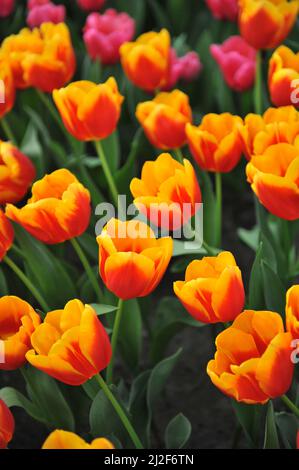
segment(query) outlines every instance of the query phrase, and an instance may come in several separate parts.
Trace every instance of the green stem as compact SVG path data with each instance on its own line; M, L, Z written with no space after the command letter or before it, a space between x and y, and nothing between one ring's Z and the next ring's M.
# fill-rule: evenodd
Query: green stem
M281 399L284 403L292 412L298 419L299 417L299 410L297 406L285 395L283 395L282 394Z
M7 255L3 260L12 270L19 278L24 284L32 294L38 302L42 308L44 312L46 312L50 311L50 309L43 297L36 288L33 284L21 270Z
M2 127L5 134L8 140L12 142L13 144L17 144L17 142L13 133L10 126L7 121L4 117L2 117L1 122Z
M180 148L176 148L178 149L174 149L174 153L179 163L183 164L184 162L183 163L184 158L182 152Z
M95 377L105 395L110 402L123 424L127 431L132 441L137 449L143 449L143 446L137 434L132 425L125 412L114 396L113 394L99 373Z
M78 256L82 264L91 283L96 294L98 301L100 302L103 297L98 281L85 254L77 240L74 238L70 240L72 245Z
M215 175L216 197L216 237L217 235L216 241L217 239L216 245L217 247L221 247L222 239L222 177L221 173L216 172Z
M94 141L94 144L99 158L101 162L104 173L113 199L114 204L117 206L118 204L118 191L115 183L109 166L101 143L100 141Z
M257 54L256 67L256 75L254 91L254 99L255 111L258 115L263 113L263 105L262 84L262 52L258 50Z
M110 362L107 368L107 372L106 379L108 384L114 383L113 382L113 371L115 359L118 340L120 326L124 303L122 299L119 299L117 312L116 315L113 327L112 337L111 341L112 351L112 357Z
M218 250L214 248L209 245L203 240L202 243L203 248L206 250L208 255L211 256L216 256L218 254Z

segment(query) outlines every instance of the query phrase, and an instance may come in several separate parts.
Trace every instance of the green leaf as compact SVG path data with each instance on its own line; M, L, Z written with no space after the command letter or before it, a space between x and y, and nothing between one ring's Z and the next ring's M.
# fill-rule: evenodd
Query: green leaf
M88 80L93 82L98 83L101 81L102 70L102 66L98 60L92 61L89 55L85 53L82 68L82 80Z
M186 29L188 21L190 14L190 9L186 7L186 1L184 0L167 0L167 9L176 33L178 34Z
M137 157L145 141L145 137L142 128L140 127L135 134L131 145L130 152L126 161L124 165L116 172L115 179L117 186L118 190L123 194L127 194L127 196L131 197L130 189L129 188L128 183L135 175L135 165Z
M46 170L45 163L43 157L44 153L41 145L39 141L37 132L35 128L31 122L27 127L24 137L20 146L20 150L27 156L32 160L36 169L37 173L37 178L44 176Z
M215 197L212 184L211 179L208 173L201 171L199 174L199 180L202 193L202 200L204 201L203 214L203 233L205 242L212 246L216 246L216 204Z
M111 171L114 172L118 169L120 160L120 149L118 132L116 130L115 132L105 139L101 141L102 146L109 166L110 166Z
M249 308L256 310L263 309L265 304L264 293L264 287L261 269L262 256L263 244L261 243L257 252L251 271L249 283L249 295L248 300L249 304Z
M132 423L137 433L140 437L142 441L146 442L146 432L149 416L148 408L147 403L147 390L149 378L151 374L151 369L143 372L135 378L132 384L130 392L129 405L129 410L132 417Z
M5 387L0 390L0 397L6 404L10 408L15 406L23 408L26 412L29 415L36 420L42 422L46 425L46 422L40 412L39 408L33 404L30 400L17 390L11 387Z
M265 433L263 449L280 449L275 419L275 416L272 402L270 401L268 404L268 408L267 412L266 421Z
M160 4L157 0L147 0L150 7L155 18L155 20L157 27L161 29L164 28L171 30L171 25L169 21L168 17L166 13Z
M278 426L279 434L285 447L288 449L296 449L296 440L298 429L298 423L297 419L293 414L284 412L275 413L275 418L277 426Z
M284 317L285 301L285 289L281 281L278 276L266 262L262 260L261 266L264 288L264 293L266 304L267 309L273 311L279 312Z
M34 404L39 410L48 426L55 429L55 428L73 431L75 427L75 423L73 414L60 389L57 383L53 378L33 367L28 366L22 369L26 382L28 394Z
M197 243L181 241L174 238L173 243L173 257L181 256L183 255L198 254L198 256L205 255L207 251L203 248L198 248L198 244Z
M117 306L113 306L109 305L92 303L91 306L96 312L96 313L98 316L105 315L105 314L113 312L117 310Z
M166 429L165 436L166 449L182 449L186 444L190 438L192 430L191 422L181 413L180 413L170 421Z
M243 243L244 243L255 252L257 251L259 244L259 239L260 231L258 226L256 226L252 229L250 230L242 229L244 228L239 228L237 232L239 237Z
M9 293L9 291L6 279L2 268L0 268L0 296L8 295Z
M258 448L259 444L260 430L262 426L263 420L264 411L265 407L261 405L249 405L239 402L232 400L232 405L235 412L238 420L243 429L247 439L248 443L251 448Z
M121 351L122 351L122 356L129 368L134 371L138 367L142 344L142 319L139 305L137 299L131 299L124 302L119 334Z

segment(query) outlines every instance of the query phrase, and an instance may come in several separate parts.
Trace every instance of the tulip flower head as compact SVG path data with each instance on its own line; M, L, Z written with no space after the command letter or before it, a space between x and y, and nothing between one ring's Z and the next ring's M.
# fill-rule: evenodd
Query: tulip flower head
M121 112L121 105L123 101L123 96L119 93L116 81L112 76L105 83L96 85L95 83L88 81L83 81L73 82L65 88L53 91L53 98L66 128L76 139L83 141L97 140L106 138L115 131Z
M0 262L3 259L13 243L14 236L14 232L12 224L10 222L2 210L0 208Z
M50 1L45 3L31 8L28 12L27 19L27 23L30 28L39 27L43 23L50 22L56 24L64 22L66 14L65 5L57 5Z
M174 291L177 296L188 312L197 320L203 323L211 323L226 322L234 320L243 310L245 299L244 289L241 272L237 265L233 255L229 252L222 252L216 257L205 257L201 260L192 261L187 268L185 275L185 281L178 281L174 283Z
M12 414L10 410L2 399L0 399L0 449L6 449L8 444L12 439L14 432L15 426L15 422Z
M86 442L79 436L75 433L61 430L55 430L48 436L41 449L55 449L59 450L68 449L80 449L84 450L95 449L110 450L114 449L113 444L108 440L104 438L99 438L95 439L89 444Z
M77 0L78 5L82 10L89 11L95 11L101 9L105 3L105 0Z
M107 9L103 14L95 13L91 13L87 18L83 37L88 53L93 60L99 59L102 64L113 64L119 61L120 57L119 51L122 44L132 40L135 32L135 21L128 14L123 12L119 13L114 9Z
M273 214L285 220L295 220L299 218L299 196L298 179L299 157L299 149L292 145L284 143L269 146L263 154L252 157L246 168L247 179L260 202Z
M286 323L287 329L292 335L294 339L299 339L299 285L294 285L288 290L286 298Z
M9 112L10 112L14 105L15 101L15 87L13 74L9 63L5 59L5 58L1 56L1 50L0 52L0 119L5 116Z
M58 380L69 385L81 385L107 367L111 358L111 347L109 339L105 329L99 320L95 312L91 306L85 305L79 300L74 299L68 302L63 310L57 310L47 313L43 323L37 327L31 337L32 349L27 352L26 357L29 363L38 369L48 374Z
M40 27L32 30L25 28L18 33L7 37L3 42L1 46L0 55L10 63L12 70L16 87L21 89L31 87L35 87L44 92L51 92L55 89L64 86L72 77L74 73L76 64L75 55L72 44L69 30L66 24L62 23L57 24L49 23L43 23Z
M202 66L199 56L195 51L191 51L180 57L178 57L175 49L171 47L170 54L170 64L167 82L161 89L167 91L173 89L178 82L181 81L188 83L196 79L200 72L201 72Z
M144 223L134 220L127 222L123 222L112 218L97 239L99 247L99 269L101 277L106 287L118 297L125 300L149 295L157 286L161 280L167 268L172 256L173 243L171 238L167 237L156 239L153 231Z
M244 124L239 130L243 145L243 151L247 159L250 160L252 156L263 154L269 146L280 143L295 143L299 130L299 112L292 106L284 106L286 107L274 108L269 108L262 116L251 113L245 117Z
M299 6L297 0L288 1L286 0L239 0L239 27L241 35L250 45L256 49L271 49L276 47L284 41L290 32L295 22L298 12Z
M85 232L89 224L91 211L89 191L83 186L71 172L65 169L59 169L48 175L33 184L32 189L32 196L24 207L18 209L15 205L8 204L6 208L6 214L9 218L18 223L33 236L44 243L51 244L61 243L81 235Z
M176 230L189 221L196 212L196 205L201 203L201 192L198 183L195 171L190 161L185 158L183 164L179 163L169 153L163 153L154 161L148 161L144 164L141 175L141 179L135 178L131 181L130 189L133 196L135 206L155 225L172 231Z
M280 46L273 54L269 63L269 71L268 78L269 90L272 103L276 106L284 106L293 104L298 106L299 100L298 96L299 74L299 53L295 54L287 46Z
M14 11L15 5L15 0L1 0L0 5L0 18L4 18L9 16Z
M169 93L163 92L158 94L153 100L138 104L136 111L136 116L144 131L153 146L157 147L164 150L180 148L186 141L186 135L185 130L186 124L192 122L192 113L188 96L179 90L175 90Z
M208 363L207 372L215 386L219 388L222 392L240 402L250 404L265 403L269 400L283 395L289 388L292 382L294 366L291 360L291 334L284 331L283 322L279 314L268 311L259 311L247 310L240 314L235 320L231 326L217 336L216 341L217 352L214 359Z
M0 140L0 204L15 203L21 200L25 196L35 177L36 173L35 168L30 159L22 153L13 145L9 142L4 142Z
M241 36L231 36L221 45L213 44L210 46L210 50L213 57L218 64L220 68L225 80L229 87L238 92L244 91L252 87L255 79L256 65L256 50L249 45Z
M0 338L3 342L3 360L0 361L0 370L14 370L24 365L26 361L26 354L29 349L31 349L31 336L40 323L40 317L28 303L15 296L5 296L0 298Z
M186 131L189 147L192 154L199 167L207 171L224 173L229 172L238 164L242 153L242 144L239 133L239 129L243 122L240 117L225 113L219 115L211 113L204 116L202 122L198 127L190 124L186 124Z
M237 21L238 13L238 0L206 0L207 5L216 19L222 20Z
M146 91L151 92L163 88L167 83L169 75L170 61L170 36L168 31L164 29L159 32L150 32L143 34L134 42L128 42L123 44L120 49L121 61L124 71L130 80L138 87Z

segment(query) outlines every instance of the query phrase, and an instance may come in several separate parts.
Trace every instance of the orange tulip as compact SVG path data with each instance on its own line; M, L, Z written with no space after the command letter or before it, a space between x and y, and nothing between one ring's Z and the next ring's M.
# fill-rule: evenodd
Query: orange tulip
M287 331L289 331L295 339L299 339L299 285L294 285L288 290L286 298L286 319Z
M275 106L283 106L291 104L298 104L298 91L297 93L299 82L299 54L295 54L287 46L280 46L273 54L269 63L269 68L268 81L271 100ZM295 99L297 103L292 101ZM293 82L295 79L297 82Z
M4 258L7 252L10 248L13 243L14 235L14 231L12 225L1 209L0 210L0 262Z
M95 439L89 444L76 434L75 433L61 430L56 430L51 433L43 444L42 449L53 450L57 449L61 450L68 449L80 449L84 450L95 449L109 450L114 449L113 444L108 440L104 438L99 438Z
M69 30L66 24L62 23L56 25L52 23L43 23L40 27L32 30L25 28L20 31L17 35L12 35L6 38L2 44L0 53L11 65L15 81L16 88L35 87L45 92L52 92L55 88L59 88L65 85L72 77L74 73L76 64L75 55L72 44Z
M0 361L0 370L13 370L22 366L26 361L25 355L31 347L31 335L40 323L40 317L28 303L15 296L5 296L0 298L0 338L2 338L3 343L4 362Z
M7 406L1 398L0 400L0 449L4 449L8 446L7 445L12 439L14 432L15 424L13 416L11 412Z
M204 116L201 124L197 127L190 124L186 124L186 133L190 150L199 167L208 171L225 173L230 171L236 166L240 159L242 152L242 144L238 129L244 124L240 117L231 115L230 113L225 113L218 115L212 113Z
M205 257L201 260L192 261L187 268L185 275L185 281L178 281L174 283L174 291L177 296L188 312L196 319L204 323L209 323L226 322L234 320L240 313L244 306L245 296L241 272L237 266L233 255L229 252L223 252L215 257Z
M239 26L242 37L255 49L268 49L275 48L284 41L293 27L298 13L298 0L289 1L283 0L239 0Z
M89 192L77 179L71 172L65 169L59 169L48 175L33 184L32 189L32 196L24 207L20 209L9 203L6 208L6 214L9 218L23 226L31 235L47 244L52 244L61 243L72 238L79 236L87 229L90 219L90 197Z
M240 133L243 144L243 150L247 159L250 160L252 156L264 153L268 147L277 143L294 143L299 131L299 112L292 106L284 106L286 107L274 108L269 108L262 116L250 113L245 117L244 124L240 129Z
M278 397L285 393L289 388L292 382L294 366L291 360L291 334L284 332L283 322L279 314L268 311L260 311L246 310L235 319L233 325L218 335L216 339L217 352L214 359L208 363L207 372L215 386L219 388L222 392L238 401L250 404L265 403L270 399Z
M97 85L88 81L73 82L65 88L53 91L53 98L59 111L66 128L76 139L84 141L104 139L114 132L121 114L121 106L123 99L118 90L117 84L114 78L110 77L105 83Z
M143 34L134 42L128 42L123 44L120 49L121 60L122 66L127 76L136 86L150 92L164 87L167 83L169 75L170 61L170 49L171 41L169 33L166 29L162 29L159 33L155 32L150 32Z
M136 207L147 216L150 221L155 224L171 230L176 230L189 221L196 211L196 204L201 202L201 192L199 187L194 169L189 160L184 159L184 164L178 163L169 153L163 153L154 162L148 161L145 163L142 170L141 179L135 178L131 181L130 188Z
M185 128L186 124L192 122L192 113L187 95L179 90L175 90L169 93L163 92L158 94L153 100L138 104L136 111L136 116L152 145L161 149L175 149L180 147L186 143L186 135Z
M5 116L9 112L10 112L14 105L15 99L15 88L13 75L9 64L0 58L0 119Z
M36 173L34 166L28 157L23 154L14 146L8 142L4 142L0 140L0 204L13 203L20 201L26 194L35 177Z
M56 310L48 313L45 318L43 323L37 327L31 337L31 341L33 349L27 352L26 357L29 363L35 367L62 382L71 385L81 385L107 367L110 361L111 355L111 347L109 338L103 326L97 317L96 313L91 306L85 305L80 301L75 299L67 303L63 310Z
M247 179L260 202L273 214L283 219L290 220L294 220L299 218L299 190L298 186L299 162L299 149L289 144L284 143L280 143L267 148L263 155L254 156L246 166Z
M118 297L124 300L139 297L143 297L149 295L157 286L161 280L167 268L172 256L173 243L171 238L167 237L156 239L152 230L146 224L138 221L123 222L112 218L97 239L99 247L99 269L101 277L107 288L111 291Z

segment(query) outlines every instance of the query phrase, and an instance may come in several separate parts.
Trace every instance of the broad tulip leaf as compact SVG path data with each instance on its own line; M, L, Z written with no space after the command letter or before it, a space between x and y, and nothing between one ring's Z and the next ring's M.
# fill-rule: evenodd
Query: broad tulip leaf
M120 328L119 340L122 353L122 357L130 369L134 371L138 367L142 344L142 319L139 305L137 299L131 299L124 302Z
M166 429L165 436L166 449L182 449L187 443L191 436L192 428L190 421L181 413L180 413L170 421Z
M296 449L296 438L298 430L298 420L293 414L284 412L278 412L280 413L275 413L275 417L276 423L278 427L279 434L284 445L288 449Z
M117 310L117 306L108 305L102 304L98 304L93 303L91 306L96 312L97 316L106 315L107 313L111 313Z
M261 405L249 405L239 402L232 400L232 405L235 412L238 420L243 429L249 445L252 448L258 448L260 440L260 431L263 427L263 423L265 411L266 407Z
M278 276L266 262L262 260L261 266L264 288L264 293L266 304L266 308L269 310L279 312L284 317L285 301L285 289L281 281Z
M278 449L280 448L275 419L274 409L271 400L268 404L268 407L266 419L265 433L264 442L264 449Z
M0 390L0 397L6 404L10 408L15 406L23 408L29 416L40 422L47 424L47 421L41 413L40 409L19 391L11 387L5 387Z

